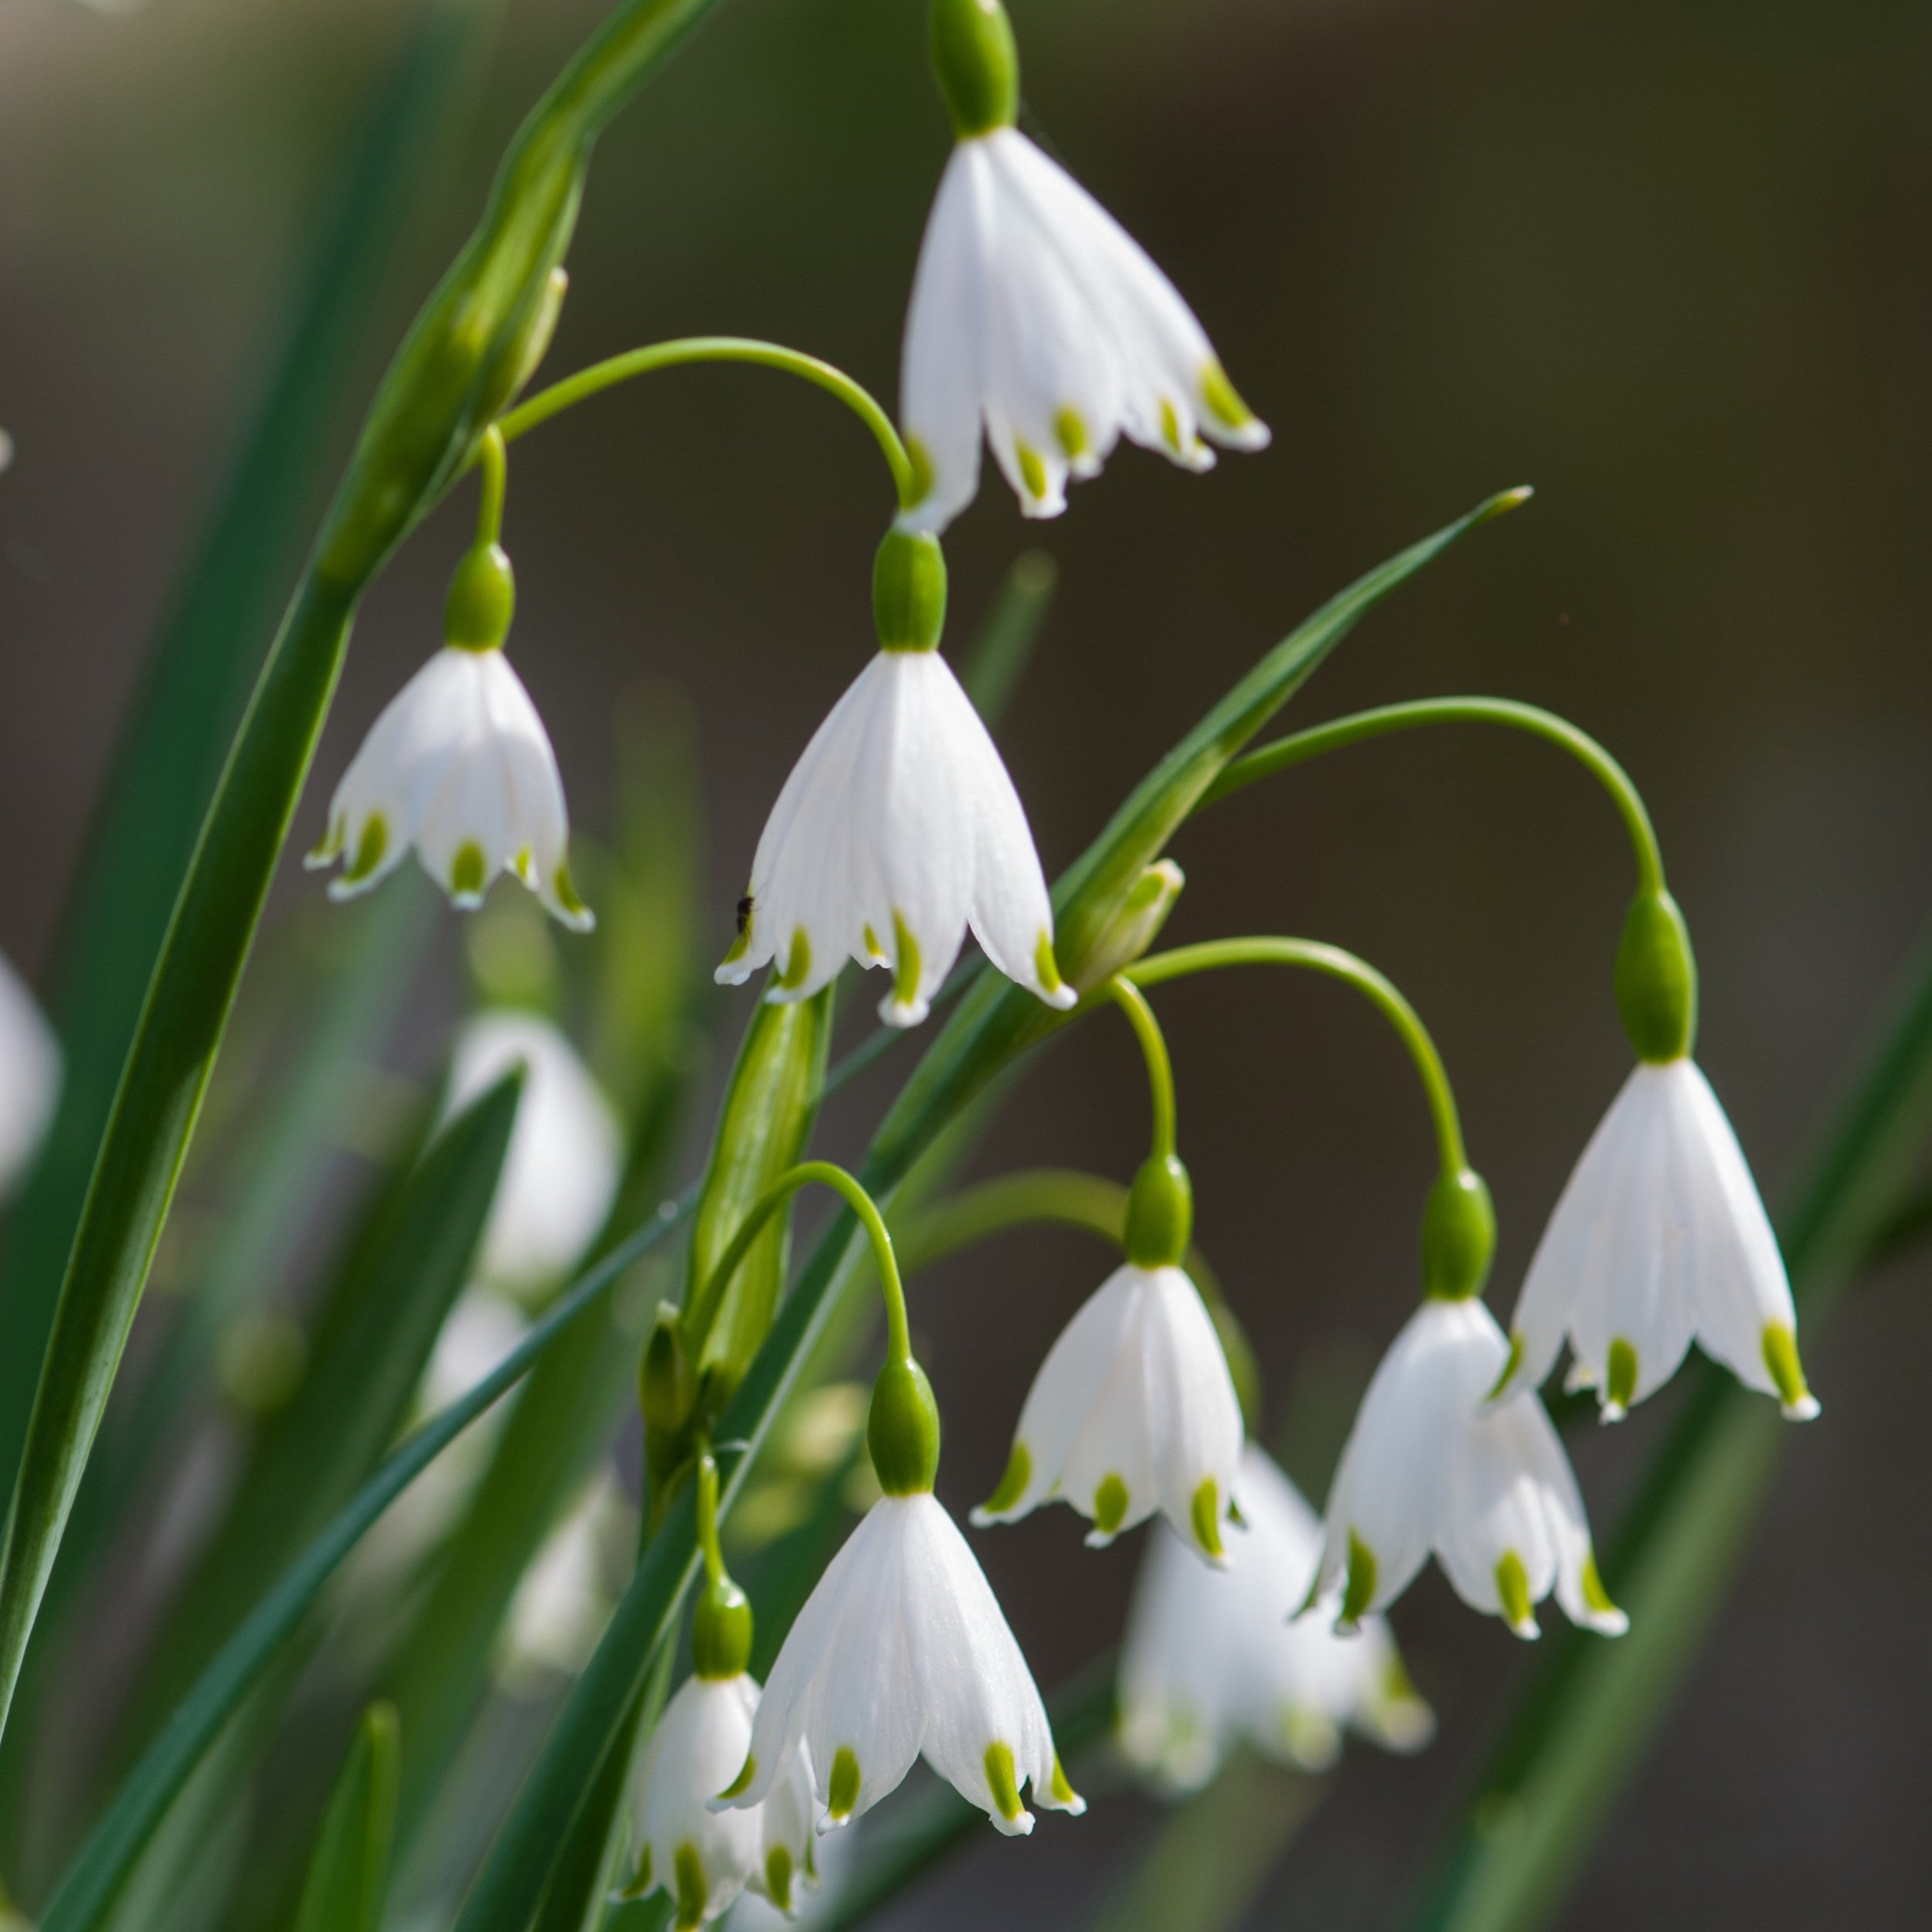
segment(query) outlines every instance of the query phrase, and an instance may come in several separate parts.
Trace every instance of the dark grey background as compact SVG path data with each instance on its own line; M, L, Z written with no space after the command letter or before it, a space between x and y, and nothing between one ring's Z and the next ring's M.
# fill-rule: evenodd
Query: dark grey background
M949 543L962 619L1029 541L1060 560L1064 591L1005 737L1049 872L1070 859L1175 732L1294 620L1357 572L1499 486L1534 482L1535 505L1471 540L1369 622L1298 706L1302 719L1412 694L1498 690L1564 709L1617 750L1651 801L1704 968L1703 1059L1773 1199L1927 910L1932 700L1923 583L1932 483L1932 16L1918 0L1460 2L1018 0L1032 124L1176 277L1276 441L1199 481L1129 452L1042 529L991 483ZM121 22L55 0L0 7L0 415L21 452L0 488L0 947L37 971L147 631L216 481L353 103L406 11L393 0L162 0ZM1864 1291L1806 1351L1825 1419L1791 1440L1774 1501L1716 1635L1563 1920L1570 1927L1917 1923L1928 1874L1924 1382L1932 1324L1917 1268ZM762 815L805 736L868 650L867 563L889 504L867 440L825 400L754 372L665 376L538 437L515 460L508 532L523 589L515 655L555 733L580 823L607 822L611 696L642 677L683 685L697 703L711 811L710 923L720 947ZM1403 984L1440 1036L1503 1219L1496 1299L1505 1307L1562 1177L1624 1070L1608 974L1629 869L1612 815L1586 780L1544 749L1464 731L1366 749L1249 794L1181 838L1190 885L1172 935L1284 929L1359 947ZM946 146L913 0L734 0L608 140L594 176L553 371L642 340L700 329L770 334L835 358L889 399L913 252ZM1275 976L1166 995L1203 1240L1260 1343L1278 1421L1298 1379L1346 1383L1391 1335L1410 1301L1427 1128L1404 1063L1373 1019L1337 988ZM1253 1922L1299 1928L1372 1924L1400 1898L1523 1660L1430 1573L1396 1620L1444 1732L1420 1762L1355 1750ZM934 1277L917 1313L950 1423L943 1492L961 1507L991 1485L1032 1367L1102 1264L1094 1250L1042 1237L1009 1240ZM1116 1633L1135 1550L1088 1556L1064 1512L976 1541L1043 1681L1066 1674ZM1052 1159L1127 1175L1143 1134L1138 1067L1119 1030L1096 1027L1043 1063L1009 1111L1000 1164ZM987 1840L900 1922L1063 1924L1146 1818L1131 1806L1015 1846ZM460 527L447 515L419 536L371 601L297 832L304 844L360 732L429 646ZM597 13L584 0L519 0L498 48L476 131L397 287L397 327L467 226L508 128ZM1668 1396L1577 1454L1599 1524L1665 1422ZM853 1145L889 1090L875 1082L839 1108L832 1138Z

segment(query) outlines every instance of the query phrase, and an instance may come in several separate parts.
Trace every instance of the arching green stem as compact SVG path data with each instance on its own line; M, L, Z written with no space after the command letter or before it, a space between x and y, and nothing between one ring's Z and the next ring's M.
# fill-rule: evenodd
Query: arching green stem
M500 427L492 424L478 440L477 464L481 471L476 539L478 548L495 545L500 537L507 484L507 458L505 439Z
M781 345L752 338L709 336L682 338L648 345L597 362L534 395L499 420L504 441L513 441L563 410L619 383L662 369L698 362L740 362L774 368L799 376L832 394L846 404L871 430L888 464L901 509L910 508L919 495L913 464L889 414L864 386L826 361Z
M1176 1143L1176 1105L1172 1065L1163 1036L1150 1005L1136 985L1116 974L1100 988L1119 1005L1131 1026L1142 1050L1148 1072L1152 1119L1151 1151L1155 1158L1165 1160L1175 1155Z
M1621 764L1601 744L1568 720L1539 707L1508 699L1471 696L1417 700L1356 713L1280 740L1231 763L1205 793L1197 811L1266 777L1335 750L1389 734L1429 725L1485 722L1534 735L1568 753L1596 777L1615 803L1628 835L1638 873L1640 892L1648 896L1664 890L1664 872L1661 852L1648 813L1638 789Z
M753 1204L692 1304L689 1315L695 1330L700 1332L760 1230L793 1194L813 1182L827 1185L838 1193L858 1215L870 1240L886 1307L889 1360L909 1362L912 1354L904 1292L889 1231L870 1195L853 1175L833 1163L814 1160L797 1165L781 1175Z
M1383 974L1355 955L1326 943L1287 937L1258 935L1209 942L1148 956L1124 971L1125 976L1142 988L1221 968L1269 964L1312 970L1348 982L1365 994L1392 1024L1406 1045L1423 1086L1434 1122L1442 1174L1447 1179L1464 1172L1467 1162L1456 1103L1445 1068L1429 1032L1406 998Z

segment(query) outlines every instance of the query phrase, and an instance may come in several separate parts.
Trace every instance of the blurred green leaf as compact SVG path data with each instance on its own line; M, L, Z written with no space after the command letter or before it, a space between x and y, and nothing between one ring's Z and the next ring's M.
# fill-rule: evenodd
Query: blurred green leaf
M1566 1893L1722 1604L1724 1589L1745 1548L1788 1429L1774 1406L1699 1355L1686 1366L1687 1397L1609 1545L1602 1569L1612 1593L1631 1617L1628 1634L1610 1642L1565 1628L1548 1640L1423 1892L1403 1922L1414 1932L1519 1932L1546 1922ZM1809 1335L1869 1258L1911 1188L1932 1124L1932 948L1917 964L1816 1151L1780 1232L1795 1296Z
M591 1662L576 1685L458 1921L459 1932L524 1932L548 1883L553 1861L597 1781L651 1660L672 1631L696 1563L692 1503L688 1489L650 1545ZM1271 650L1154 769L1055 889L1062 933L1073 937L1061 957L1073 978L1124 896L1226 763L1294 691L1369 607L1474 526L1522 501L1523 492L1502 495L1358 580ZM1065 1023L1029 992L982 971L915 1071L874 1138L860 1178L884 1205L929 1146L1016 1056ZM727 1510L859 1262L856 1219L848 1209L836 1217L801 1274L716 1432L718 1441L747 1445L727 1471L721 1510Z
M508 1148L523 1082L519 1067L436 1133L419 1161L388 1191L368 1228L359 1232L327 1291L311 1337L310 1367L293 1399L264 1423L224 1520L168 1616L134 1706L132 1740L138 1747L241 1622L274 1578L364 1481L396 1439L443 1321L469 1277Z
M437 155L451 144L499 11L497 0L433 0L372 97L330 195L334 204L304 273L284 345L267 380L200 545L150 646L142 689L132 702L63 921L49 1005L66 1052L66 1087L46 1148L10 1219L0 1274L0 1470L10 1476L17 1462L74 1227L152 969L194 842L321 493L328 457L345 437L350 386L388 320L382 293L403 235L438 182Z
M998 730L1049 611L1058 583L1058 566L1044 551L1022 553L1010 568L991 611L982 621L964 663L961 682L989 730Z
M186 1781L193 1775L249 1693L281 1656L342 1562L389 1506L448 1445L521 1379L599 1300L628 1268L673 1234L690 1209L689 1192L616 1246L578 1280L498 1366L399 1446L282 1574L169 1716L70 1866L41 1923L40 1932L94 1932L106 1921L124 1885Z
M379 1702L368 1708L359 1726L329 1801L297 1913L293 1932L376 1932L380 1925L396 1813L401 1747L399 1723L393 1707Z

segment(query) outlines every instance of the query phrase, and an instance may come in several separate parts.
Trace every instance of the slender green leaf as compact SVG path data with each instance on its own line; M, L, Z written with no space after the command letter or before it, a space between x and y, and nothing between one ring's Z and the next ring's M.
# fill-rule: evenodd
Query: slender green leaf
M617 1730L659 1645L669 1636L696 1564L692 1509L688 1489L649 1546L596 1652L572 1693L460 1917L459 1932L523 1932L547 1885L551 1864L613 1747ZM1220 770L1379 597L1416 573L1467 530L1523 499L1514 491L1497 498L1359 580L1278 645L1162 760L1056 888L1064 968L1077 984L1079 967L1104 939L1113 912ZM986 972L971 987L875 1136L860 1176L875 1196L886 1202L926 1149L1017 1055L1065 1022L1028 992ZM835 1218L787 1298L717 1431L719 1440L747 1445L726 1473L720 1509L726 1511L858 1266L864 1246L849 1210Z
M70 1866L41 1924L41 1932L97 1932L137 1861L173 1801L248 1694L283 1653L341 1564L386 1509L451 1443L522 1379L631 1265L668 1238L688 1216L692 1196L689 1192L614 1248L578 1281L495 1369L400 1446L281 1575L177 1705Z
M1721 1605L1724 1589L1744 1549L1788 1430L1773 1406L1700 1357L1690 1365L1689 1396L1607 1549L1604 1576L1632 1621L1627 1636L1610 1643L1567 1630L1555 1634L1512 1713L1428 1885L1404 1922L1417 1932L1515 1932L1545 1922L1572 1881ZM1813 1160L1781 1231L1795 1297L1811 1333L1867 1258L1910 1186L1932 1125L1932 951L1916 967Z
M521 1068L512 1071L434 1135L419 1162L398 1182L368 1230L358 1236L325 1298L316 1326L309 1369L291 1400L264 1424L224 1520L170 1614L136 1708L133 1737L141 1743L276 1577L377 1466L400 1429L439 1330L471 1273L497 1187L522 1088Z
M0 1553L0 1724L11 1706L29 1638L165 1219L246 959L332 695L359 597L415 522L468 461L478 437L529 376L556 316L556 271L571 238L594 141L610 119L713 5L716 0L629 0L608 18L538 105L512 144L479 227L411 328L373 403L358 447L233 742L157 959L95 1163L54 1312Z
M95 1156L168 917L275 614L298 566L304 530L321 496L324 460L346 428L347 389L386 314L379 298L403 233L436 177L434 159L458 124L463 81L496 17L495 0L434 0L375 95L333 193L335 206L307 269L289 331L201 543L151 646L141 693L132 704L63 920L51 1002L66 1055L66 1081L49 1141L9 1227L0 1304L0 1469L10 1477L18 1461L61 1278Z
M330 1798L296 1916L294 1932L376 1932L381 1921L395 1822L401 1751L400 1729L393 1707L377 1702L366 1711Z
M993 606L980 625L961 671L961 683L990 730L998 730L1052 606L1058 581L1058 567L1053 557L1041 551L1023 553L1012 565Z

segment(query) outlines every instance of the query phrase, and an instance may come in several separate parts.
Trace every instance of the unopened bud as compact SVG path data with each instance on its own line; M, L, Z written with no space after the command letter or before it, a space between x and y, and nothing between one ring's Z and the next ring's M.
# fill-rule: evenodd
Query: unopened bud
M1085 994L1142 957L1158 937L1172 910L1185 882L1182 869L1172 859L1165 858L1145 867L1102 931L1077 977L1077 989Z

